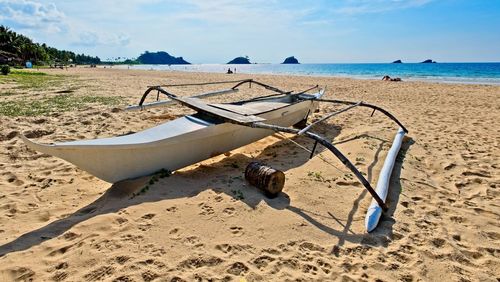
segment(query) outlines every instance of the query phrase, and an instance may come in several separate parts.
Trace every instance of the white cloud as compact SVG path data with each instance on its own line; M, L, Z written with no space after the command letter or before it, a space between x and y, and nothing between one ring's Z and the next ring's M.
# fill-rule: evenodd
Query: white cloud
M0 21L6 24L14 25L19 28L24 29L33 29L44 30L50 32L59 32L64 29L65 14L60 11L57 8L54 4L43 4L38 2L26 0L0 0Z
M279 1L267 0L242 0L238 1L226 0L214 0L210 1L196 0L186 0L182 2L188 7L171 15L174 20L192 20L210 23L211 25L220 24L229 29L234 28L234 25L243 25L250 29L255 29L263 26L268 30L274 28L287 26L291 23L299 21L305 16L312 12L312 8L303 9L292 8L288 8L277 2Z
M130 42L130 36L124 33L113 34L107 33L100 33L93 31L85 31L78 33L78 38L72 42L76 45L88 47L92 47L101 45L120 46L127 46Z
M98 33L92 32L87 31L85 32L81 32L78 37L77 41L74 42L75 45L79 45L89 47L98 45L99 41L99 36L96 34Z
M98 45L121 46L129 45L130 40L130 36L123 32L115 34L104 31L95 31L92 27L85 24L81 24L72 17L67 15L58 9L55 3L43 3L32 0L0 0L0 22L9 27L37 38L44 37L43 34L51 35L51 37L58 36L76 45L87 47L100 46Z

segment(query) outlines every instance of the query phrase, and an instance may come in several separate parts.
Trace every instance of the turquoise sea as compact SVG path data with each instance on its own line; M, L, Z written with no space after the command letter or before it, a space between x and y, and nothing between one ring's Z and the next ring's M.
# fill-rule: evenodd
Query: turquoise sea
M361 63L357 64L301 64L297 65L267 64L234 65L218 64L168 65L145 65L121 66L120 68L166 70L201 72L218 72L222 73L226 72L228 68L235 69L237 73L260 74L275 74L319 76L347 77L365 79L381 79L384 75L388 75L392 77L399 77L404 80L409 81L428 81L454 83L491 84L500 85L500 63L438 63L430 64L414 63L392 64L370 63Z

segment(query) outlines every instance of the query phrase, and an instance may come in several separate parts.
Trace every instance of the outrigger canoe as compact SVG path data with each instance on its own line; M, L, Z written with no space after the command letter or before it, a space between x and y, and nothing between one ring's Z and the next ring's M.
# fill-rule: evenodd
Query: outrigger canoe
M311 131L315 125L339 114L357 107L367 107L386 115L400 126L398 134L402 136L408 131L396 118L382 108L367 103L322 99L325 90L316 86L301 92L284 91L254 80L249 80L231 81L237 84L229 89L196 95L191 97L180 97L164 89L168 86L180 86L214 84L212 83L150 86L143 95L138 105L129 107L128 110L134 110L162 106L173 103L177 103L197 111L192 115L187 115L152 128L129 135L91 140L73 141L48 145L36 143L23 136L23 140L30 148L65 160L101 179L111 183L152 174L160 170L174 171L190 165L251 143L277 132L283 132L305 136L315 141L311 158L318 143L330 150L358 179L373 197L374 203L370 208L366 223L367 231L374 229L383 210L387 210L386 199L389 179L397 152L401 144L401 138L397 138L390 155L379 178L376 192L357 168L327 139ZM258 85L276 93L251 99L229 103L207 103L202 98L236 92L242 84ZM306 125L308 116L316 110L320 102L348 105L343 109L327 114L316 122ZM170 100L144 103L147 96L157 90L157 98L161 94L167 96ZM293 128L293 126L301 125L301 129Z

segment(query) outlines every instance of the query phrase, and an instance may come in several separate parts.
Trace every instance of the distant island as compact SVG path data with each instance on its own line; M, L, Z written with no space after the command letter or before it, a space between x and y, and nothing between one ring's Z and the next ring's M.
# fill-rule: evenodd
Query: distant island
M162 51L154 52L145 51L145 53L141 54L137 59L137 61L143 64L162 64L177 65L190 64L190 63L184 60L183 57L175 57L170 55L166 52Z
M251 64L250 60L249 60L248 56L244 57L237 57L227 63L228 64Z
M298 60L293 56L289 57L287 57L283 62L282 64L300 64Z
M394 64L400 64L403 62L401 60L397 60L392 62Z
M437 62L430 59L428 59L422 62L420 63L435 63Z

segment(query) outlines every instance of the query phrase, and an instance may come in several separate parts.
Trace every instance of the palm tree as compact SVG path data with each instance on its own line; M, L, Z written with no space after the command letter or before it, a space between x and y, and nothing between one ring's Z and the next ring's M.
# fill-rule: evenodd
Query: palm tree
M14 43L16 39L17 35L16 33L10 30L2 25L1 27L0 25L0 50L5 51L11 53L17 54L17 48L16 48Z

